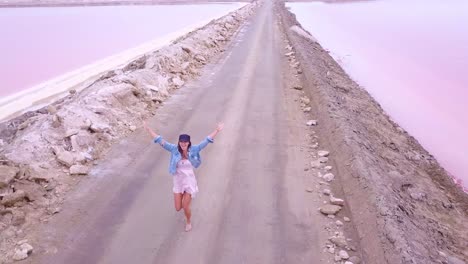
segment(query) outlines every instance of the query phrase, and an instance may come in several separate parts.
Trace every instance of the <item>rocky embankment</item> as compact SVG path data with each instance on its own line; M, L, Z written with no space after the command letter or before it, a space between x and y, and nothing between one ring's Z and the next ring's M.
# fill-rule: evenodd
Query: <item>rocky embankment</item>
M33 245L28 244L28 230L36 228L61 211L61 205L67 193L99 160L113 143L137 129L141 124L141 120L150 116L170 95L172 90L180 88L184 83L197 77L201 68L211 59L223 52L228 42L237 32L240 25L251 15L258 4L254 2L211 23L200 29L180 38L172 44L153 53L144 55L120 69L112 70L102 75L100 79L85 89L79 92L72 90L68 96L42 109L28 113L0 124L0 263L23 259L33 252Z
M322 142L329 146L332 159L326 161L334 168L333 178L338 181L331 184L331 193L343 193L346 200L345 205L356 228L362 250L363 263L465 263L468 259L468 196L452 180L447 173L429 153L411 136L403 129L393 122L376 101L363 89L357 85L316 41L301 28L295 17L282 4L278 4L277 9L291 45L285 53L299 70L297 72L306 95L311 99L308 109L317 120L311 120L309 125L319 124L316 129ZM339 206L330 199L331 205L321 209L324 214L332 213L339 216ZM314 168L321 168L327 165L324 155L310 165ZM322 178L333 177L327 174Z

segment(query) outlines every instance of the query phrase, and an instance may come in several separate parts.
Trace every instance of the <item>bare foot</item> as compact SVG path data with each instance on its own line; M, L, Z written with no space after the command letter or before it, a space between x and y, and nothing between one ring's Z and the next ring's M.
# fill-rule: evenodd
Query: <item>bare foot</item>
M191 223L187 223L185 227L185 231L187 232L191 231L192 227Z

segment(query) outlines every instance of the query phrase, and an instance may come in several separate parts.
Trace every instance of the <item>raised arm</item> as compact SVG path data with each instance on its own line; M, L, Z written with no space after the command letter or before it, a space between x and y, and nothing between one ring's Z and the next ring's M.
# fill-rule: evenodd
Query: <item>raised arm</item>
M150 129L145 121L144 124L145 129L152 138L153 138L154 142L159 144L165 149L169 151L171 151L175 148L177 148L177 145L169 143L162 138L162 136L153 131L151 128Z
M207 136L210 137L212 139L214 139L219 132L223 129L224 125L224 123L218 123L216 129L210 134Z
M218 123L217 128L211 133L201 142L197 145L191 147L195 149L198 151L200 151L206 147L209 143L213 143L213 140L216 135L223 129L224 125L223 123Z

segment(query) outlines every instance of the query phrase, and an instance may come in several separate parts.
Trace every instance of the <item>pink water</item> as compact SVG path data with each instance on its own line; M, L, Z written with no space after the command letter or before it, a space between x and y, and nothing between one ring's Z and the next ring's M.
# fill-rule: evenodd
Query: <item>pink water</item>
M342 4L310 3L291 3L287 4L303 26L316 37L323 47L329 50L333 56L358 83L368 90L397 123L401 125L413 135L453 175L468 186L468 1L460 0L412 0L383 0L381 1L355 2Z
M228 4L207 4L205 5L175 5L153 6L116 6L94 7L64 7L42 8L0 8L0 97L15 93L52 78L114 54L139 45L146 42L208 19L214 15L227 12L232 5Z

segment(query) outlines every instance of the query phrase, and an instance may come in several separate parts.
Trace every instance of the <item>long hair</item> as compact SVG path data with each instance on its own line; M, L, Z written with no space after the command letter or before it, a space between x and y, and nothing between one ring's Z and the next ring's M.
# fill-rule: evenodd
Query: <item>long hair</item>
M183 156L183 152L182 147L181 149L179 142L180 144L180 140L177 144L178 149L179 153ZM190 148L191 146L191 141L189 141L189 146L188 144L187 153Z

